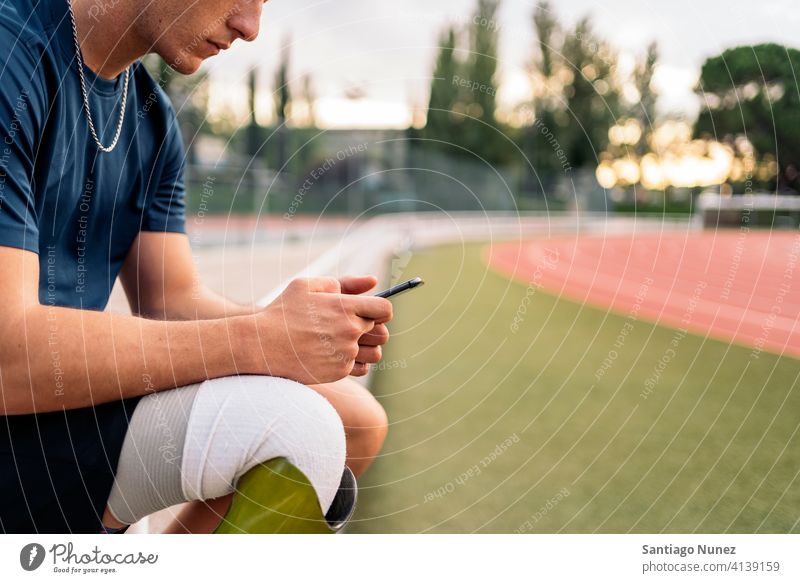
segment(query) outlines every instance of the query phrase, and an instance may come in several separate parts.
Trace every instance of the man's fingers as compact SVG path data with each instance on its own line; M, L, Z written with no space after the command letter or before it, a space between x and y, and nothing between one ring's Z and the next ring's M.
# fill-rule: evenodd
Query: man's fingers
M382 357L381 347L377 346L360 346L355 361L362 363L376 363L380 361Z
M393 310L391 302L387 299L370 296L355 296L349 298L345 297L345 299L350 301L355 312L360 317L372 320L377 324L385 323L391 320L393 315Z
M388 329L385 324L376 324L372 330L364 334L359 340L359 345L366 346L379 346L387 343L390 337Z
M341 293L346 294L357 295L365 293L374 288L377 284L377 277L371 276L346 276L339 279L341 289Z
M364 376L368 373L369 367L367 364L359 362L355 362L352 370L350 374L357 377Z

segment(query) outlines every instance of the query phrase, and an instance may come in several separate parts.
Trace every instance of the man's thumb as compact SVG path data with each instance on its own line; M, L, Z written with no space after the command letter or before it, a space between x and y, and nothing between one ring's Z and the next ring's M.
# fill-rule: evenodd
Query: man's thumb
M346 276L339 279L341 286L341 293L358 295L367 292L372 289L377 285L377 277L369 275L367 276Z

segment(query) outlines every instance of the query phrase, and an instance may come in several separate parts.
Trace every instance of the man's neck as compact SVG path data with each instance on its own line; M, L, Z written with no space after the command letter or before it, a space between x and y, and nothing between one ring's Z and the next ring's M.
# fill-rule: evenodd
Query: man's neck
M71 0L83 59L86 66L102 78L113 79L119 75L131 64L147 52L137 37L134 22L136 18L134 2L127 1L109 2L101 0Z

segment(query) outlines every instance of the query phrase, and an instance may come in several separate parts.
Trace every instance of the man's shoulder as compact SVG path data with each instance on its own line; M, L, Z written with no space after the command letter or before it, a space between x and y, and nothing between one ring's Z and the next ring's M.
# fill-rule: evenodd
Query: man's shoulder
M51 0L2 0L0 4L0 46L7 47L11 44L13 46L20 46L33 51L37 48L43 48L47 43L47 37L40 16L40 7L38 3Z
M53 61L48 55L50 44L40 18L43 7L38 4L46 0L0 0L0 92L4 104L14 103L20 91L27 95L28 105L35 105L35 110L41 113L45 111L49 91L46 71L50 67L46 64Z

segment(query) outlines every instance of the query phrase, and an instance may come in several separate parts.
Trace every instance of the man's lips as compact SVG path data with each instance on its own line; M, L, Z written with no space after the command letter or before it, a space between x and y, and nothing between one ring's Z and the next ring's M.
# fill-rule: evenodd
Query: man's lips
M217 42L210 40L208 40L209 43L220 51L226 50L230 47L230 43L223 43Z

